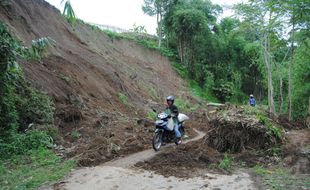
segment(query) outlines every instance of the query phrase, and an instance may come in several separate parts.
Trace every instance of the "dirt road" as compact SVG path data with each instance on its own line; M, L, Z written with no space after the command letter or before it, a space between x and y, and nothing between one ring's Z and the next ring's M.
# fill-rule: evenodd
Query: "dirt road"
M76 190L82 190L86 189L99 190L140 190L144 189L148 190L157 189L176 189L180 190L184 189L236 189L241 190L256 189L254 186L249 174L239 171L231 175L224 175L205 173L200 177L186 179L182 179L171 176L167 178L161 175L156 174L152 172L135 168L133 166L138 162L144 161L149 159L160 153L153 150L145 150L119 159L110 161L100 166L94 167L90 167L78 169L72 172L62 181L48 187L42 187L39 189ZM185 143L201 139L205 134L199 131L195 130L197 134L195 138L185 141Z

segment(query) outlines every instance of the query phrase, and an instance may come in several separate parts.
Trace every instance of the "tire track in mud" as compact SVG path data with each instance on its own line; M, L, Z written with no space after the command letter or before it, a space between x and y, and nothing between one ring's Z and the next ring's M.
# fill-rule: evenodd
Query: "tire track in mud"
M256 190L256 189L250 175L245 172L239 171L231 175L223 175L207 173L200 177L184 179L177 178L173 176L168 177L168 178L150 171L138 169L133 167L136 163L148 160L155 156L164 152L165 147L176 146L172 144L164 146L162 151L156 152L152 149L147 150L132 154L128 156L107 162L100 166L83 168L72 171L65 179L53 185L43 186L39 190L86 190L90 189L95 190L146 190L169 189L186 190L191 189L195 190L206 189L221 189ZM204 137L206 133L193 129L198 134L194 138L184 141L183 144L198 140Z
M161 153L162 151L155 152L153 149L149 149L147 150L132 154L123 158L119 158L115 160L110 161L103 164L105 166L112 166L117 167L128 168L133 166L137 163L143 161L149 160L150 159L156 155ZM196 137L193 138L188 140L183 141L183 144L185 144L189 142L196 141L202 138L207 134L196 129L193 130L197 133ZM162 148L173 146L176 146L173 144L169 144Z

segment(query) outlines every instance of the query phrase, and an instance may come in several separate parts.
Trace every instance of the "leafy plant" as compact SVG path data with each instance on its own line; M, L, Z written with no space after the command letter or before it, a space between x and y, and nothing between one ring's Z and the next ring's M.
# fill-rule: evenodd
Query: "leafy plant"
M0 153L1 151L0 159L6 159L10 158L15 155L20 155L27 154L28 151L37 149L41 147L52 147L53 145L53 140L46 132L37 130L31 130L24 133L16 133L11 136L9 141L4 141L0 139Z
M71 132L71 135L72 137L77 139L81 137L81 133L80 133L76 130L75 130Z
M274 126L270 120L265 116L263 114L259 113L258 115L257 113L257 117L262 124L266 126L268 131L266 132L270 135L273 136L279 140L281 140L283 135L283 130L282 132L281 128Z
M187 111L191 109L192 107L193 109L193 105L191 105L189 101L179 98L176 98L175 101L175 105L177 105L178 109L182 111Z
M157 116L157 113L153 111L149 111L147 115L147 118L153 120L155 120Z
M70 2L70 0L67 0L64 7L63 11L63 15L67 18L68 22L72 24L76 24L75 23L77 19L74 11ZM61 4L65 1L63 0L61 2Z
M129 30L132 31L132 32L140 34L140 33L144 34L148 32L147 31L145 27L146 26L138 25L134 24L132 29Z
M1 189L36 189L44 183L57 180L61 178L68 173L71 169L75 167L75 162L71 160L69 161L62 161L60 157L56 156L52 151L42 148L29 151L26 155L21 155L15 156L9 160L0 160L0 173L1 171L0 179L0 183Z
M230 99L233 94L233 84L230 82L222 82L224 81L220 82L219 84L215 84L215 85L212 89L216 97L222 102L224 102Z
M119 99L123 104L128 105L129 103L126 95L122 93L119 93Z
M40 60L45 56L46 56L47 51L47 47L50 46L54 46L56 43L52 38L48 37L44 37L36 40L32 40L32 45L29 51L29 57L35 60L41 61Z
M231 168L232 164L233 158L227 154L225 154L223 160L219 163L218 167L225 170L229 170Z

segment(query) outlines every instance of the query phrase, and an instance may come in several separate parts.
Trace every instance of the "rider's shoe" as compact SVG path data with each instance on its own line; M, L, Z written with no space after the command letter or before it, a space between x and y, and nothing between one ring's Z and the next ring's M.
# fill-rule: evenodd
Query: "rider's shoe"
M176 144L179 145L182 143L181 137L180 139L179 137L176 141Z

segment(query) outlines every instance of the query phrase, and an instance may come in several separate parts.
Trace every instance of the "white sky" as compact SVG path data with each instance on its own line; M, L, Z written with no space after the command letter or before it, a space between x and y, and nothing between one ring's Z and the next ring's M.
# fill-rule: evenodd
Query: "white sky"
M142 8L143 0L87 0L70 0L71 4L78 18L88 22L107 25L111 25L125 29L132 29L134 24L139 25L145 26L148 33L155 34L156 28L156 17L151 17L143 13ZM231 5L235 3L241 2L243 0L210 0L214 3L221 5ZM63 9L64 3L62 5L60 4L61 0L45 0L56 7L61 10ZM232 13L226 10L223 15L228 16L232 14Z

